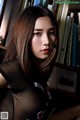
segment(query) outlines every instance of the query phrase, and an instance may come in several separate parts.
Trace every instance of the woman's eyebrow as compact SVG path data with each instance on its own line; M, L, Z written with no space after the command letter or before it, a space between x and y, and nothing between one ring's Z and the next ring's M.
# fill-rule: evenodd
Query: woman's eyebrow
M43 31L43 29L34 29L34 31Z
M35 29L33 30L35 31L43 31L43 29L37 29L39 28ZM55 30L55 27L51 27L51 28L48 29L50 30Z
M55 28L56 27L53 27L48 30L53 30L54 32Z

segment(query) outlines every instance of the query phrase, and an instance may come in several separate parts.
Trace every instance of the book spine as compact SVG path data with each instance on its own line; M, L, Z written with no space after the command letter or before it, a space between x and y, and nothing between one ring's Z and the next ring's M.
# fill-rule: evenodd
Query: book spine
M73 28L74 22L74 18L72 18L71 23L70 34L69 35L68 44L67 48L68 46L67 50L65 62L66 65L70 66L71 64L71 55L72 47L73 35Z
M41 4L42 6L46 6L46 8L48 4L47 0L41 0Z
M78 12L78 35L77 48L77 67L80 67L80 12Z
M80 67L80 33L78 31L78 35L77 46L77 67ZM78 29L80 29L80 26L78 26Z
M33 6L37 6L41 4L42 0L34 0Z
M77 61L76 62L77 58L76 60L77 55L76 57L77 51L77 23L74 23L73 30L73 38L72 51L72 60L71 61L72 67L76 67Z
M63 37L61 49L60 58L59 62L62 64L64 64L65 57L67 48L68 41L69 35L71 24L71 17L69 16L67 16L65 29Z
M60 21L59 32L59 48L58 55L56 61L57 62L59 62L60 58L61 47L62 45L62 41L64 33L66 20L67 15L69 6L68 4L64 4L63 7Z

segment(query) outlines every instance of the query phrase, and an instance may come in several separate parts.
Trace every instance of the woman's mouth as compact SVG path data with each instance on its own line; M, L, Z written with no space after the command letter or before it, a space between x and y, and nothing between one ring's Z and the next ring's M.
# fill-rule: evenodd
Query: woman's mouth
M49 49L45 49L41 50L41 51L45 53L49 53Z

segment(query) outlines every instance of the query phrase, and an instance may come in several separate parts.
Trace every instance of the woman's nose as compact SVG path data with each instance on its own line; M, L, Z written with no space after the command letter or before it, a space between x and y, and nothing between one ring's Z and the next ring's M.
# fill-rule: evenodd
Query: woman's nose
M49 43L49 38L47 34L45 34L44 36L43 34L42 41L43 46L44 45L48 45Z

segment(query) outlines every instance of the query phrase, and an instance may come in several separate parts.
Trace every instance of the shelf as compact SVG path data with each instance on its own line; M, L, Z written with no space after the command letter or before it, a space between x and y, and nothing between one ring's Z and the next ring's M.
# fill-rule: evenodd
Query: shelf
M75 72L80 73L80 68L76 67L78 68L74 67L68 66L64 64L62 64L55 62L54 66L64 69Z

